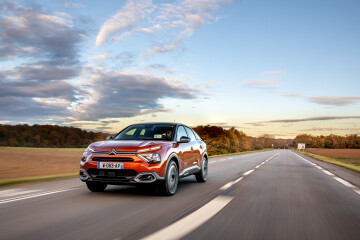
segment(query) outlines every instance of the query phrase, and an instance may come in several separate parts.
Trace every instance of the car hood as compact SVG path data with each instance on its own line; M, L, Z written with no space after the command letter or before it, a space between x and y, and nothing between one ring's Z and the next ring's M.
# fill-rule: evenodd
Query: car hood
M116 149L116 151L121 152L134 152L136 151L150 148L165 145L170 144L173 142L163 141L145 141L137 140L139 141L123 140L112 140L108 141L103 141L92 143L89 147L94 150L97 151L109 151L113 149Z

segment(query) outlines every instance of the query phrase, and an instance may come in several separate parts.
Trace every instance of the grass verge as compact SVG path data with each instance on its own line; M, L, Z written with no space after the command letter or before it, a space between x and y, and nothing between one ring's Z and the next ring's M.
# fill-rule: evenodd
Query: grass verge
M73 178L78 176L78 173L72 173L70 174L64 174L52 175L40 176L32 177L20 178L10 179L0 180L0 187L11 186L9 185L25 184L36 183L45 182L49 181L66 179Z
M323 156L310 153L297 150L293 150L293 151L309 156L318 160L322 161L336 165L352 170L357 172L360 173L360 166L347 162L343 162L340 160L336 158Z

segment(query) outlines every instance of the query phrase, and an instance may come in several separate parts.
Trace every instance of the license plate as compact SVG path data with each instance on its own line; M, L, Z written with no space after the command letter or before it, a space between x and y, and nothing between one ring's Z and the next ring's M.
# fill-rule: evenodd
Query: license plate
M100 169L124 169L124 163L112 162L98 162L97 164L97 168Z

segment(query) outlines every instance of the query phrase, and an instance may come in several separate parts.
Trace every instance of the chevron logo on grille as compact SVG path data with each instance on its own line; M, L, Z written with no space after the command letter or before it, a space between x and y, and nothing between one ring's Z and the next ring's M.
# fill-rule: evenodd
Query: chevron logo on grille
M116 149L115 148L111 150L110 150L108 154L111 155L116 155L117 153Z

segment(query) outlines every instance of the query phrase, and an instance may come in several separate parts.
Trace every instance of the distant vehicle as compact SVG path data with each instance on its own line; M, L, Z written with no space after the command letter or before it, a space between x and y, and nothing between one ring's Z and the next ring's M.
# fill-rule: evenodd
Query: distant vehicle
M108 137L107 141L101 141L90 144L83 154L80 163L80 179L85 182L89 190L95 192L99 192L104 191L108 184L114 185L129 184L144 184L157 183L164 195L174 195L177 189L179 178L195 175L197 182L204 182L207 180L208 168L208 157L206 145L196 133L192 129L185 125L177 123L142 123L128 126L114 137Z

